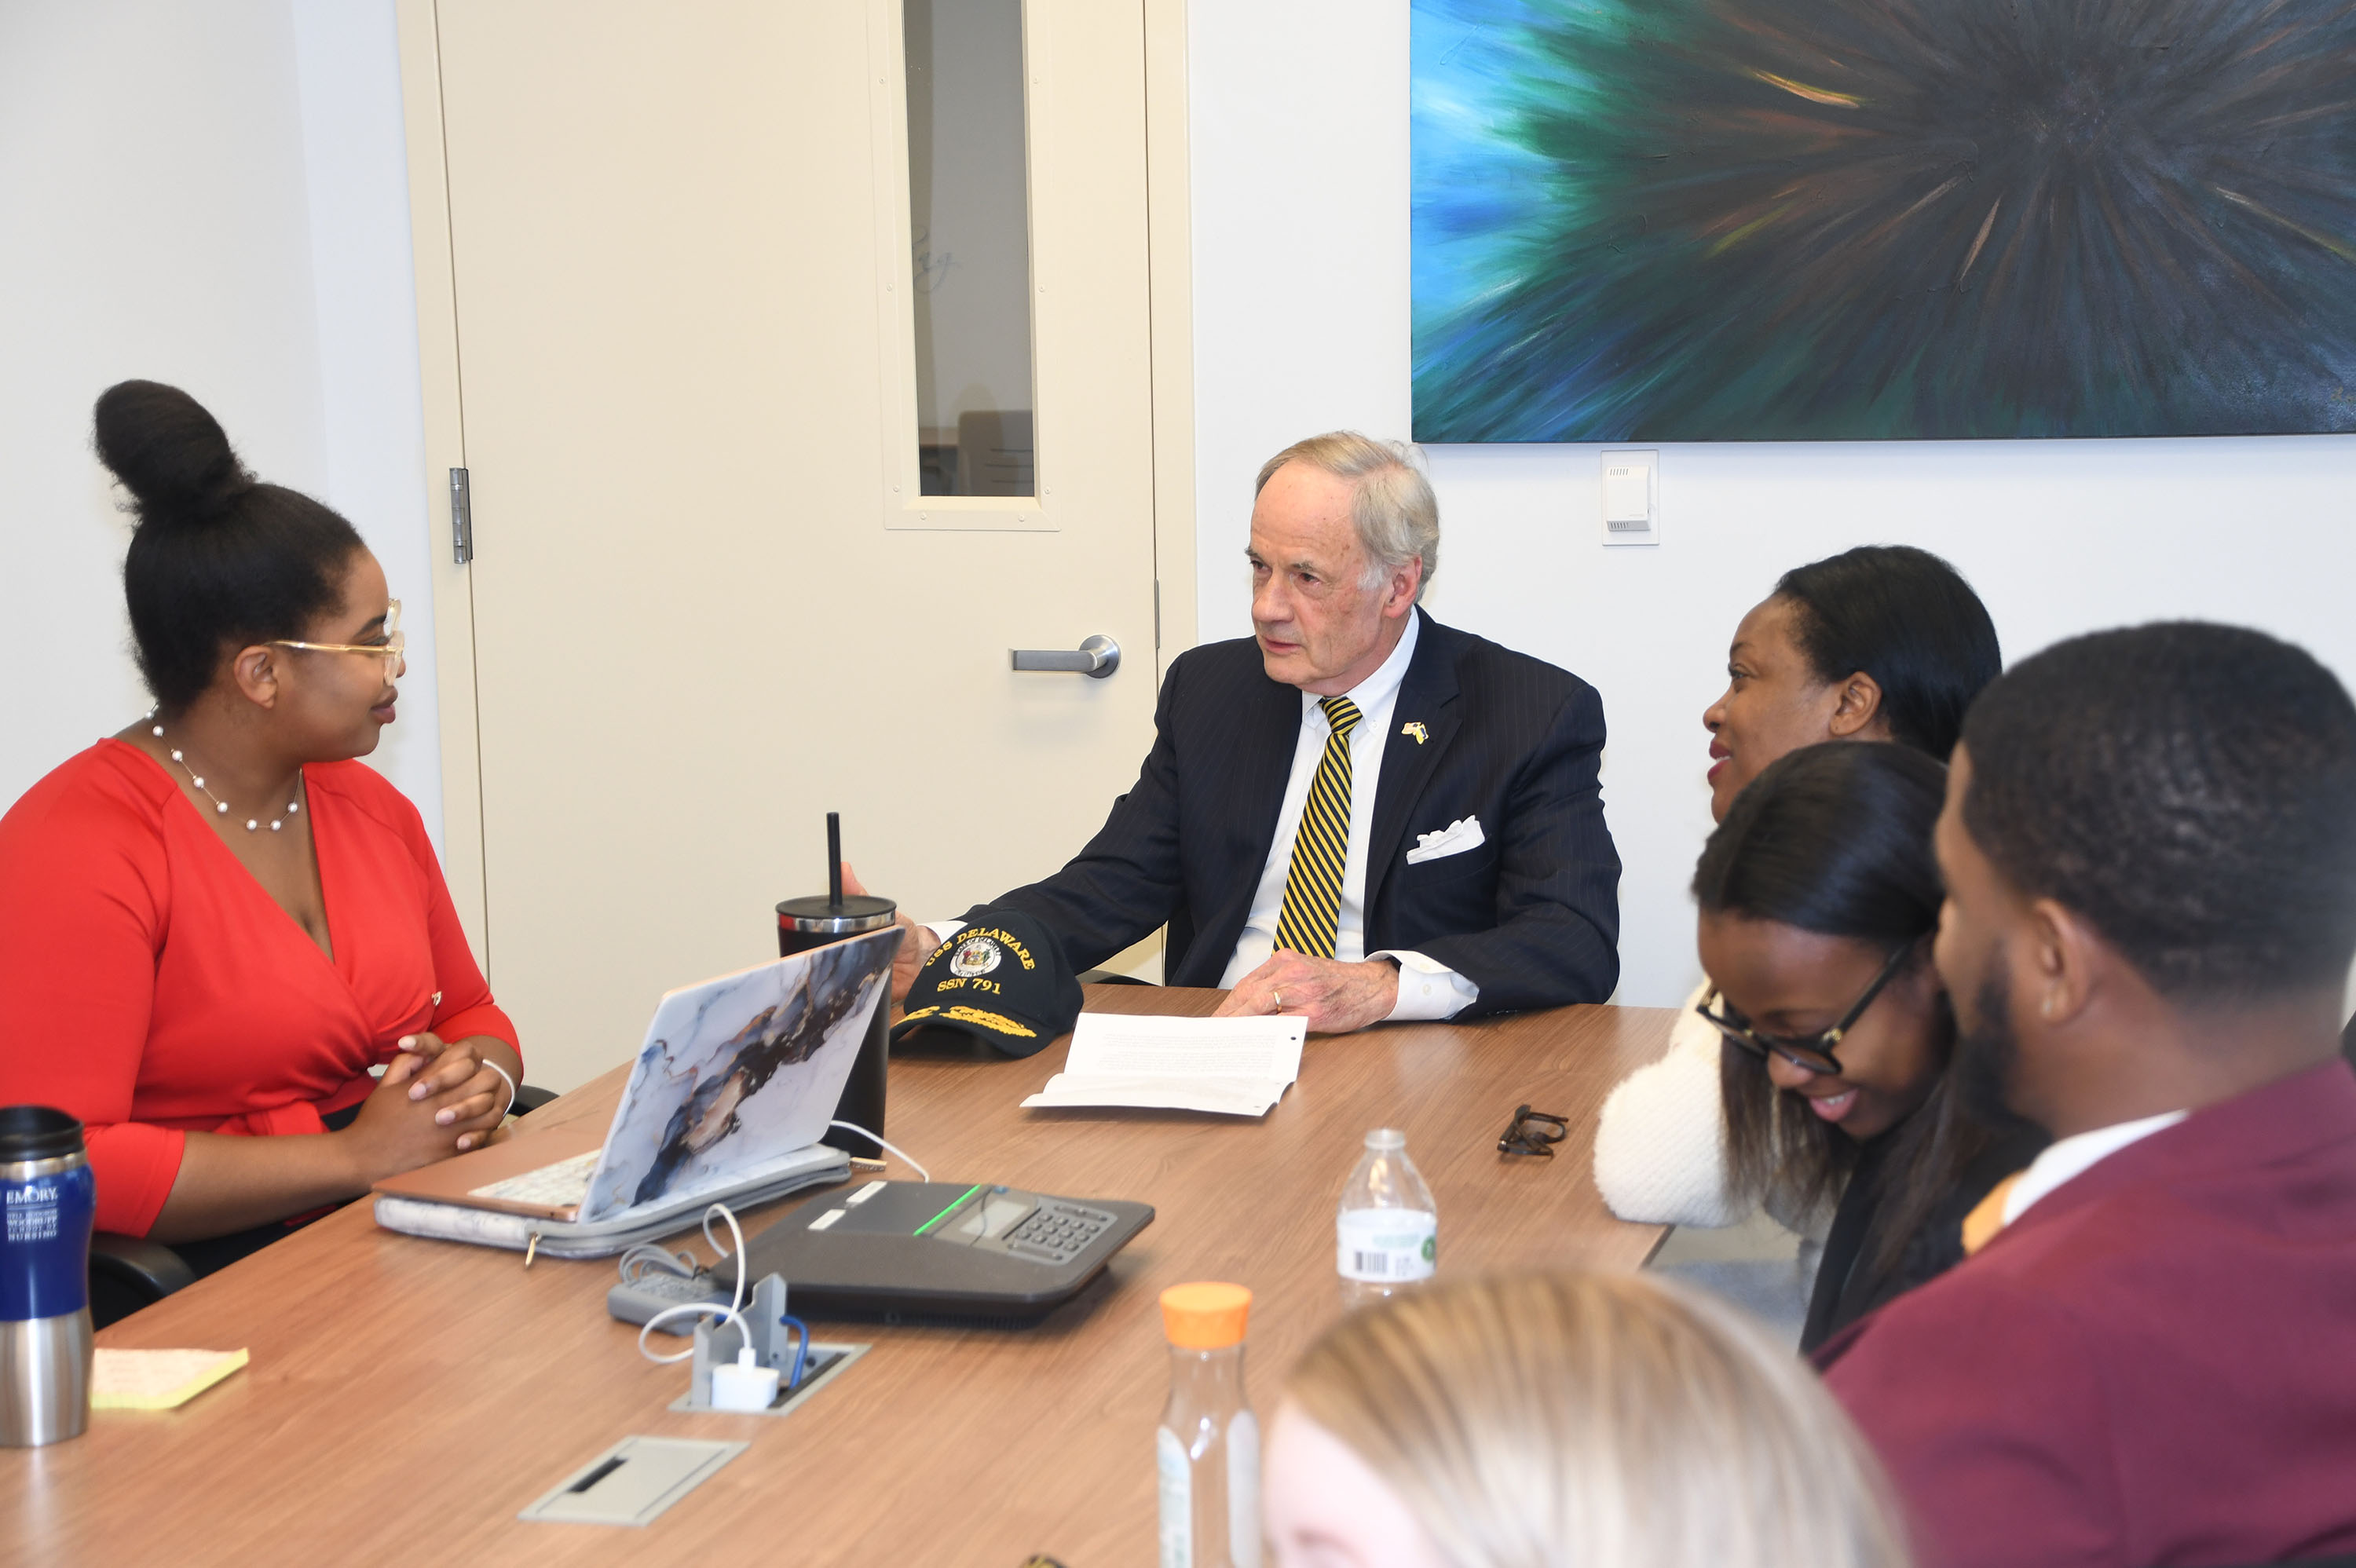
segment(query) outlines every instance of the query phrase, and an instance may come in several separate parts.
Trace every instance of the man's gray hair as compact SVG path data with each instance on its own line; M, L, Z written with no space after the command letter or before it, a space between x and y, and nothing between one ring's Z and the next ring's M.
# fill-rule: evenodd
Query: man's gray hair
M1423 564L1417 596L1419 601L1436 571L1440 528L1436 497L1423 471L1420 453L1408 443L1377 440L1344 430L1319 435L1294 443L1269 459L1258 472L1255 495L1286 464L1297 459L1353 484L1352 517L1357 537L1368 561L1364 586L1370 589L1412 560Z

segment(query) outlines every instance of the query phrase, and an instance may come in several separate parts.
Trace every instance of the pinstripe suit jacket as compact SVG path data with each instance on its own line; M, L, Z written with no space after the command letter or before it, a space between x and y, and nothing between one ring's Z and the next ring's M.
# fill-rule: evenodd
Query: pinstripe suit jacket
M1426 617L1394 709L1394 731L1384 747L1366 852L1365 948L1419 951L1474 982L1480 997L1464 1017L1605 999L1616 985L1619 860L1603 816L1598 776L1606 728L1597 692L1568 672ZM994 901L1033 914L1060 935L1076 969L1095 965L1168 923L1165 976L1172 986L1216 987L1231 959L1270 852L1302 722L1300 688L1270 679L1253 638L1196 647L1174 662L1159 696L1156 741L1132 789L1117 800L1104 827L1061 872ZM1472 851L1411 865L1403 857L1417 837L1477 814L1487 841ZM1424 744L1402 737L1398 727L1419 720L1427 728Z

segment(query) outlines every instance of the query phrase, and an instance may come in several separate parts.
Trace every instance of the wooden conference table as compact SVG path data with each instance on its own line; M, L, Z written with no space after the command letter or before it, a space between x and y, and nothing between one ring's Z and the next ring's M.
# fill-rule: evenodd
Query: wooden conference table
M1290 1361L1339 1311L1333 1267L1333 1205L1369 1127L1399 1125L1439 1204L1442 1273L1564 1264L1635 1269L1663 1232L1611 1219L1590 1178L1594 1116L1612 1083L1665 1049L1671 1011L1584 1006L1481 1024L1396 1026L1308 1042L1298 1083L1262 1122L1176 1113L1020 1110L1064 1060L1061 1043L1027 1061L894 1061L888 1131L943 1179L993 1179L1055 1193L1145 1200L1159 1215L1081 1297L1031 1330L1009 1332L822 1324L821 1339L873 1342L873 1350L786 1418L672 1413L687 1371L646 1361L603 1306L613 1262L539 1259L385 1232L363 1201L102 1333L103 1346L251 1349L252 1365L174 1413L96 1412L85 1437L40 1450L0 1450L0 1533L8 1561L50 1564L235 1562L573 1563L766 1560L798 1564L1016 1567L1035 1552L1078 1568L1151 1563L1156 1509L1151 1437L1168 1386L1157 1293L1187 1279L1237 1280L1255 1289L1246 1379L1265 1418ZM609 1445L630 1434L745 1440L752 1445L645 1530L519 1521L518 1511ZM1568 1117L1571 1132L1553 1158L1502 1157L1494 1144L1522 1102ZM1088 1006L1116 1012L1207 1014L1218 993L1098 986ZM526 1119L611 1115L621 1068Z

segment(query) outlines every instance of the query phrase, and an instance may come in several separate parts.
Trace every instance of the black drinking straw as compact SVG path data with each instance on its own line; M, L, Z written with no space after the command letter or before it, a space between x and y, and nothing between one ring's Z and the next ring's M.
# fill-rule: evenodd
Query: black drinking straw
M828 812L827 817L828 859L830 896L828 904L830 910L841 911L843 901L840 816L838 812Z

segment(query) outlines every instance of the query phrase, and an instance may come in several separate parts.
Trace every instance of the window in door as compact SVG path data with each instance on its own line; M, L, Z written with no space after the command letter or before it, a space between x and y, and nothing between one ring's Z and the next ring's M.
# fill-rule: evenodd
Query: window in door
M917 470L923 496L1028 496L1035 495L1035 432L1023 0L902 0L910 205L910 299L914 311Z

